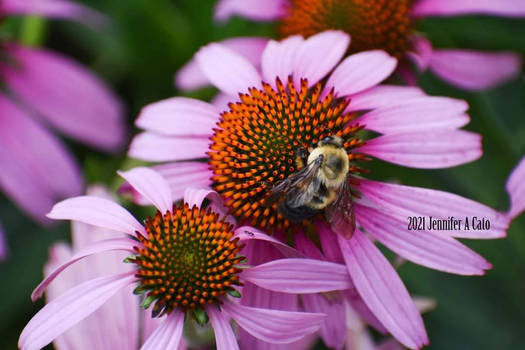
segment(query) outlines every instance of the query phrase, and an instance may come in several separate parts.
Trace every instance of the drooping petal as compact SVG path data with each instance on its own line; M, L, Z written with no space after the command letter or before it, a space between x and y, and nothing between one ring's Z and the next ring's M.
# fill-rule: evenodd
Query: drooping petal
M206 311L208 315L215 334L216 346L217 350L238 350L239 348L236 338L228 319L225 314L221 313L214 305L206 307Z
M300 79L304 78L308 79L308 83L309 87L313 86L320 80L324 78L334 68L344 55L350 43L350 36L341 31L334 31L330 30L319 33L310 37L299 46L295 56L293 72L294 80L296 86L300 86Z
M141 348L141 350L156 350L160 349L171 350L177 350L181 341L184 322L184 312L175 310L169 315L168 315L164 321L153 333L146 341Z
M164 135L177 136L208 136L212 135L212 129L216 124L219 119L220 112L214 105L194 99L182 97L174 97L147 105L142 110L135 123L139 127L146 130Z
M169 137L147 132L136 135L131 143L128 155L135 158L150 161L172 161L205 158L209 147L210 142L209 138L201 136L187 136Z
M256 67L259 67L263 50L268 42L268 38L252 37L238 37L224 40L219 42L220 44L245 57L250 63ZM175 76L175 86L183 90L193 90L210 85L210 82L201 69L194 56L193 58L180 69Z
M137 167L127 171L118 171L117 173L123 178L139 193L151 203L163 214L172 209L173 201L170 188L164 178L158 173L150 168L142 167Z
M327 315L327 316L321 324L319 333L324 342L329 348L342 349L345 339L346 332L345 321L345 307L341 300L334 300L330 301L324 296L320 294L304 294L301 297L306 312L323 313Z
M368 89L376 85L387 78L393 72L396 67L398 61L393 57L389 56L386 52L378 50L373 50L354 54L348 57L339 64L329 78L325 87L325 92L334 87L336 94L341 97L351 95Z
M266 0L262 2L259 0L219 0L216 6L214 16L215 20L220 21L225 21L235 15L238 15L253 20L263 21L276 19L285 15L285 6L288 2L285 0Z
M510 52L494 53L466 50L434 50L430 59L429 68L440 77L448 82L461 88L474 91L487 89L507 81L519 75L521 71L522 61L520 55Z
M277 249L286 257L291 258L303 258L305 255L286 244L273 237L270 236L261 231L249 226L243 226L237 228L234 232L236 237L238 237L241 242L244 241L256 240L269 242Z
M73 220L129 234L133 234L137 231L141 233L145 233L144 227L125 209L119 205L109 200L91 196L78 196L80 197L70 198L55 204L51 211L47 216L52 219Z
M306 335L314 332L319 329L320 324L326 315L322 314L285 311L255 308L236 304L229 301L225 301L222 307L238 324L242 328L255 337L270 343L285 344L296 341L302 338Z
M47 286L65 269L72 264L86 257L99 253L115 250L121 250L133 252L134 241L124 238L116 238L95 242L78 251L67 260L58 266L51 272L46 277L34 290L31 295L31 299L34 301L40 298Z
M414 304L401 280L388 261L369 239L357 229L352 239L348 240L338 237L348 270L359 293L370 309L393 336L406 346L410 348L419 348L428 343L428 339L421 316Z
M383 108L392 105L400 104L398 103L405 100L423 96L424 94L423 90L417 87L398 86L385 84L383 85L376 86L352 96L351 101L346 111L366 110L370 110L378 108Z
M352 287L345 265L325 261L310 259L301 259L291 258L289 259L280 259L269 262L244 270L241 275L243 279L269 290L288 293L315 293L346 289Z
M452 238L423 230L407 230L407 219L397 218L375 209L369 208L355 204L356 219L363 228L383 244L399 255L415 263L434 269L461 275L482 275L486 269L491 269L491 264L469 248Z
M295 65L297 52L305 40L301 36L295 35L280 41L271 40L267 45L261 57L261 65L263 80L275 87L276 78L279 78L283 82L287 82L289 75L290 77L293 73Z
M523 1L515 0L501 0L497 1L485 0L418 0L415 4L412 10L412 15L417 17L432 16L448 16L470 14L482 14L513 17L521 17L525 16L525 4Z
M212 43L202 48L197 52L196 57L199 64L200 68L211 82L215 86L225 93L235 96L242 92L248 92L248 88L253 87L260 87L261 78L255 67L243 56L217 43Z
M52 301L45 306L31 319L22 332L19 341L19 347L23 350L39 350L51 342L58 336L95 311L122 288L132 283L135 279L134 272L122 274L102 277L85 282L70 290Z
M525 210L525 158L522 158L518 165L514 169L511 173L507 181L506 186L507 193L509 194L511 205L509 210L508 215L511 219L515 217Z
M358 149L362 153L396 164L417 168L434 169L451 167L470 162L477 159L482 155L481 144L481 136L477 134L461 130L443 131L426 131L425 132L396 134L380 136L370 140L363 146Z
M45 215L57 199L81 194L82 188L82 176L73 158L66 149L63 144L48 131L36 122L19 107L6 98L3 94L0 94L0 145L0 188L34 219L45 222Z
M123 121L122 105L116 96L105 83L84 67L64 56L46 50L23 47L12 44L8 48L8 53L18 62L16 66L6 67L3 72L3 78L10 91L14 92L21 100L37 111L39 116L66 134L82 142L104 150L115 151L123 146L126 134Z
M106 21L102 14L80 4L65 0L3 0L0 4L0 13L14 15L38 15L46 17L63 18L73 19L94 26L100 26Z
M469 199L447 192L429 189L393 184L373 181L363 179L358 188L365 197L370 199L386 210L394 211L401 217L431 217L439 219L446 219L450 217L463 220L468 217L470 221L475 217L480 219L484 218L490 222L490 229L470 230L449 230L435 231L455 237L485 239L505 237L508 224L508 219L502 214L484 205ZM463 222L462 228L466 227Z
M468 105L465 101L461 100L443 97L433 97L424 96L415 98L402 100L395 104L380 108L377 108L367 113L358 119L359 123L365 125L365 129L374 131L385 134L420 132L425 132L429 130L452 130L457 129L467 124L470 119L464 112L468 109Z

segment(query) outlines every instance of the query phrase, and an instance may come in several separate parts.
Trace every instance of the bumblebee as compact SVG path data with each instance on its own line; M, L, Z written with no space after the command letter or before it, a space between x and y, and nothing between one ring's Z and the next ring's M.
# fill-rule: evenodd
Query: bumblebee
M298 171L280 182L270 191L265 203L270 206L278 202L278 209L281 214L292 222L298 223L312 218L318 214L324 212L325 218L335 232L347 238L351 237L355 230L355 219L352 201L352 195L348 177L349 169L349 160L341 138L337 136L328 136L319 141L316 148L308 150L302 148L298 150L296 160Z

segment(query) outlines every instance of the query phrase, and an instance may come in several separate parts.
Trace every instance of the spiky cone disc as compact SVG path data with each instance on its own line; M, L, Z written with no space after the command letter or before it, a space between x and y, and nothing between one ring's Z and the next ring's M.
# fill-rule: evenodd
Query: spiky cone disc
M277 78L275 91L268 83L263 83L263 89L250 88L248 94L240 94L240 102L229 104L230 111L223 112L212 137L209 155L210 168L213 172L213 187L225 200L233 215L241 222L273 232L275 230L286 230L292 224L277 211L277 204L270 206L265 205L265 200L270 190L278 183L298 170L296 163L296 153L299 148L313 148L323 137L337 135L345 140L345 146L350 162L366 157L349 151L363 144L354 134L362 128L358 123L350 123L357 115L344 112L350 101L334 97L333 91L322 97L322 84L318 83L309 89L307 79L302 80L298 92L290 78L286 86ZM352 164L350 171L359 172L360 168Z
M159 212L152 218L146 219L145 226L147 235L136 234L141 246L135 246L136 255L132 260L138 267L137 275L140 283L135 291L139 294L146 293L143 306L147 307L154 303L152 311L154 317L169 313L176 308L186 311L198 309L203 310L206 304L221 304L221 299L226 293L235 291L234 285L241 285L238 274L242 270L235 266L245 259L238 254L242 248L238 243L238 238L233 238L233 226L211 211L185 205L174 206L172 212L168 212L163 215Z
M349 53L375 49L381 49L398 58L402 58L408 47L408 39L413 29L413 24L410 17L411 0L290 0L286 15L282 20L279 30L283 38L297 34L308 37L326 30L337 29L350 34L352 41Z

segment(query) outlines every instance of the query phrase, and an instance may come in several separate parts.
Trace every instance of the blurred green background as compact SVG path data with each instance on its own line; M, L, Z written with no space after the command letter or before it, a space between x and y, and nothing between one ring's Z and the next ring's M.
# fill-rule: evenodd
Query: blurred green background
M64 21L41 22L22 18L9 20L5 25L19 38L63 52L89 66L109 83L125 101L131 133L136 132L131 123L145 104L178 94L173 85L173 75L204 43L234 36L257 35L274 35L274 26L235 19L224 25L215 25L212 20L213 0L111 0L85 0L86 4L103 12L112 19L111 25L103 31L93 31L81 25ZM437 309L424 316L431 343L428 349L525 349L525 216L513 221L507 239L465 242L495 265L484 277L461 277L434 271L409 263L403 264L399 271L411 293L437 299ZM525 82L522 75L512 82L483 93L466 93L453 88L428 73L420 77L420 84L430 94L451 96L466 99L470 104L471 123L466 127L483 135L484 156L476 162L451 169L430 171L403 168L376 161L372 164L371 178L389 180L395 179L404 184L446 190L471 198L501 210L508 209L508 196L504 190L505 178L525 153ZM33 314L42 306L42 302L32 304L28 295L40 280L49 245L58 240L68 240L70 227L64 223L43 229L31 222L0 193L0 219L6 232L10 254L8 261L0 263L0 275L3 281L0 288L0 349L14 349L21 330ZM425 19L419 25L437 47L457 47L488 50L511 50L525 54L525 20L475 16L466 17ZM91 151L80 145L67 141L82 162L88 182L114 183L114 170L122 167L124 155L108 155ZM210 98L215 92L211 88L191 94L200 98Z

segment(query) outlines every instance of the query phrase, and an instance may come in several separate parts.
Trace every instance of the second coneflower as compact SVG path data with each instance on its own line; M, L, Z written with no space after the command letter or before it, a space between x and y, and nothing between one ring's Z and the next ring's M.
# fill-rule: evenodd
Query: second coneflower
M238 349L236 338L229 322L232 318L240 327L255 337L271 343L285 344L296 341L317 330L325 315L317 313L306 313L256 308L240 305L235 299L248 292L239 288L244 281L293 293L329 291L348 288L351 282L344 273L344 265L307 259L283 259L270 265L258 265L259 278L256 274L243 275L252 268L245 264L242 250L245 240L261 240L272 242L285 250L292 250L271 237L237 228L224 215L216 193L204 190L188 190L183 204L173 205L169 187L160 175L147 168L136 168L121 174L135 189L157 207L157 214L146 220L144 227L127 211L110 200L88 196L72 198L56 204L49 216L56 219L69 219L128 234L130 238L115 238L96 242L81 249L47 275L46 279L33 292L33 299L38 298L53 279L69 266L85 257L103 252L119 250L131 253L125 261L135 267L122 273L96 278L80 284L51 301L31 319L20 336L19 347L24 350L40 349L99 308L120 290L130 285L136 285L134 293L143 297L141 306L152 309L152 317L166 316L163 321L145 342L141 349L177 349L180 342L185 318L192 318L201 325L210 322L214 330L218 349ZM206 209L203 203L205 199L211 202Z
M178 161L156 167L169 181L174 198L180 198L185 188L211 186L222 196L231 213L239 221L270 232L295 232L298 228L274 204L269 206L266 201L271 191L300 170L302 162L297 159L303 152L305 157L320 141L332 136L340 137L349 162L348 171L357 228L351 240L326 228L322 218L301 224L310 234L328 237L325 249L340 253L355 287L366 304L387 330L406 346L417 349L428 342L422 320L399 276L364 231L404 258L431 268L462 275L480 275L491 266L486 260L456 240L456 237L486 239L504 237L510 218L476 202L446 192L373 181L365 178L367 162L374 158L409 167L430 169L445 168L472 161L481 156L481 137L476 134L459 129L469 122L466 102L456 99L426 96L419 88L377 85L396 69L396 59L382 51L368 51L354 54L339 62L348 49L349 36L339 31L327 31L306 40L297 36L278 42L270 41L263 51L259 71L242 56L219 44L211 44L201 49L196 56L199 67L220 91L215 105L187 98L173 98L146 106L137 120L137 126L148 130L135 138L130 148L130 156L152 161ZM407 228L407 217L431 217L445 220L451 216L459 218L484 217L492 225L474 230L445 229L439 232L426 229L412 231ZM207 163L186 160L207 158Z

